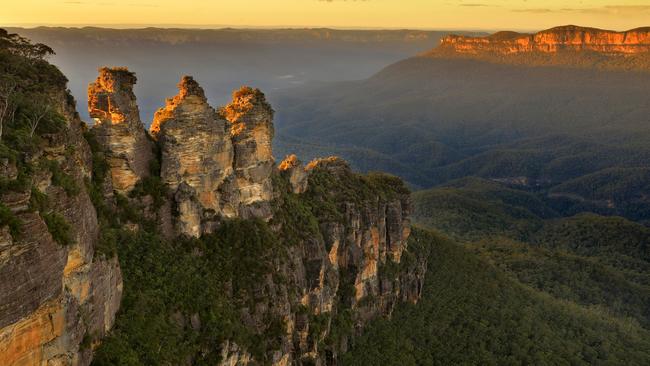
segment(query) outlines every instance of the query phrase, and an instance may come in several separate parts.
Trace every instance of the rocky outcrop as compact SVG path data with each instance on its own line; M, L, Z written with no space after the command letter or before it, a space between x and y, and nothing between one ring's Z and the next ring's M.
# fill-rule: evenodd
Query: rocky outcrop
M284 159L278 166L279 171L283 174L287 176L292 187L292 192L298 194L303 193L307 190L308 177L305 168L295 154L291 154Z
M150 131L161 147L161 177L170 189L176 209L178 233L196 237L213 231L223 219L238 217L246 218L257 217L268 219L271 215L269 203L272 197L271 174L274 162L272 154L271 142L273 135L273 111L259 90L245 87L234 93L232 102L217 113L208 103L203 90L191 76L184 76L180 82L178 95L167 100L166 106L156 112Z
M95 246L98 240L99 230L95 209L82 182L89 177L93 165L89 147L82 135L84 127L67 95L62 92L57 97L57 111L66 119L66 127L59 132L41 135L43 143L38 150L24 155L22 163L31 167L31 174L21 189L3 192L0 196L0 203L11 211L21 223L20 232L13 235L4 226L0 232L0 292L0 365L88 365L92 357L92 348L113 324L121 300L122 280L117 258L107 258L95 255ZM68 226L69 244L58 242L53 233L62 225ZM68 186L61 187L61 176L67 177ZM46 219L56 216L61 222L50 222ZM14 172L15 166L7 169ZM73 187L70 182L77 182Z
M353 173L348 164L339 158L316 159L304 169L293 156L286 159L278 168L284 186L276 186L276 204L281 216L272 218L271 223L285 240L291 240L288 234L298 223L308 219L297 212L291 202L297 200L311 206L318 224L314 232L303 229L297 242L287 248L286 262L278 264L273 276L269 275L254 291L257 305L242 309L242 323L262 333L270 319L282 319L284 329L280 349L266 356L273 365L304 364L336 364L339 355L347 350L352 339L373 319L380 316L389 316L399 301L416 302L420 297L426 265L425 260L407 250L410 231L410 194L399 178L383 175L363 176ZM302 191L295 194L295 187L291 182L291 169L299 169L308 179L306 186L300 185ZM235 354L229 352L224 364L237 360L250 358L244 349ZM286 215L297 218L297 222L287 220ZM408 253L408 259L404 260L404 253ZM276 276L285 280L274 280ZM284 226L290 226L286 232Z
M110 68L104 67L99 70L99 75L95 82L90 84L88 90L88 108L90 116L96 121L93 127L94 132L98 139L105 149L109 166L113 189L120 193L127 193L131 191L140 179L149 175L149 166L152 156L152 146L148 139L140 118L133 87L137 80L134 74L130 72L125 68Z
M563 26L546 30L533 34L527 34L512 32L499 32L487 37L474 37L451 35L444 37L441 41L440 50L469 54L492 53L507 55L513 54L537 52L548 53L555 53L565 51L592 51L597 53L630 55L650 52L650 28L639 28L623 32L619 32L575 26Z

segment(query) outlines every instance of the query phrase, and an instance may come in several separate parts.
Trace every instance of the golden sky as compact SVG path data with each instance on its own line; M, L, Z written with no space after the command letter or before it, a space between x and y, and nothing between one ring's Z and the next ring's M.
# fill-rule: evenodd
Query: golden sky
M548 28L557 25L574 24L620 30L650 25L650 0L440 0L191 0L13 0L4 2L0 14L0 26L19 25L29 26L42 25L89 25L129 27L154 25L159 26L186 26L197 27L244 26L271 27L275 26L334 27L456 29L498 29L531 30Z

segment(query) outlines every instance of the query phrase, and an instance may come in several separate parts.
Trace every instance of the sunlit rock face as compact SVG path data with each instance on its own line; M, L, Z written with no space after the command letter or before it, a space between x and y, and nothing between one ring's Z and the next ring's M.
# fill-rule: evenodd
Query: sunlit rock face
M475 54L489 52L507 55L512 54L532 52L554 53L564 51L590 51L608 54L634 54L650 52L650 28L639 28L623 32L619 32L575 26L564 26L545 30L535 34L527 34L512 32L499 32L487 37L474 37L451 35L442 39L440 49L451 50L458 53Z
M272 123L274 112L261 90L243 87L241 89L233 93L233 99L231 103L221 109L221 113L230 123L230 130L234 151L234 168L236 185L240 201L240 216L245 217L270 217L270 211L268 204L272 197L273 190L270 177L273 169L274 159L272 155L272 139L274 134L273 123Z
M167 99L166 106L156 112L150 131L151 135L157 140L161 149L161 178L170 189L177 216L176 225L177 233L197 237L213 231L222 219L237 217L247 218L256 217L267 219L271 217L270 203L273 193L271 178L274 162L271 143L273 136L273 111L266 101L263 93L256 89L244 87L234 93L232 102L217 112L208 103L203 90L191 76L183 76L179 84L179 92L175 97Z
M283 174L287 175L292 188L293 193L299 194L305 192L308 186L308 176L306 172L305 168L301 162L295 154L291 154L284 159L278 166L278 170Z
M88 108L90 116L96 121L93 127L96 136L105 149L110 170L113 189L120 193L129 193L140 179L149 175L149 164L152 157L152 146L147 136L139 116L139 111L133 89L136 79L135 75L124 68L110 68L104 67L99 70L99 75L95 82L90 84L88 90Z
M233 162L234 152L228 129L229 123L218 115L208 103L203 90L192 77L186 76L181 79L178 95L167 100L166 106L156 112L150 132L159 142L161 149L161 178L174 194L178 215L178 230L185 235L198 236L207 232L211 232L219 217L233 218L238 215L238 192L233 186Z

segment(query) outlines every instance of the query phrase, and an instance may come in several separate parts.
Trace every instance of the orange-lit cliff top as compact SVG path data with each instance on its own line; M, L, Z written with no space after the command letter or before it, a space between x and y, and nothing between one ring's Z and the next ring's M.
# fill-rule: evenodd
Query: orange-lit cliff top
M552 53L563 51L590 51L607 54L613 54L630 55L650 52L650 27L638 28L623 32L620 32L570 25L548 29L534 34L529 34L513 32L498 32L492 35L484 37L474 37L454 35L450 35L443 38L439 47L432 52L449 52L465 54L474 54L489 53L505 55L531 52Z

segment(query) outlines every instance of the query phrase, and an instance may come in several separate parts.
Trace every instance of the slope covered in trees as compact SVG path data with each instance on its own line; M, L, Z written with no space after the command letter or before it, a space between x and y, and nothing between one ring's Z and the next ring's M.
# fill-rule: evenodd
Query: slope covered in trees
M309 85L278 94L278 150L299 150L306 156L323 152L341 154L358 169L387 171L402 176L416 188L428 188L467 176L476 176L515 184L527 191L543 190L568 212L592 211L608 215L621 215L634 220L647 220L650 214L650 204L644 192L648 185L647 167L650 160L648 123L650 114L648 102L650 71L615 71L602 69L500 64L467 58L449 58L421 56L407 59L389 66L367 80L319 85Z
M477 179L466 179L414 194L415 221L423 226L443 232L463 243L468 251L501 269L513 279L557 298L589 308L597 307L617 316L633 318L646 328L650 327L650 264L648 246L650 242L650 229L638 223L619 217L602 216L591 213L582 213L572 216L563 216L542 196L516 190L499 183Z
M541 365L647 364L650 360L650 332L631 319L617 317L598 307L583 307L571 302L555 298L512 279L500 269L478 258L465 248L436 234L418 230L414 232L415 239L430 247L427 275L423 297L417 305L405 305L395 311L392 319L379 321L367 329L365 335L358 339L353 350L344 357L344 365L457 365L461 364L512 365L532 364Z

